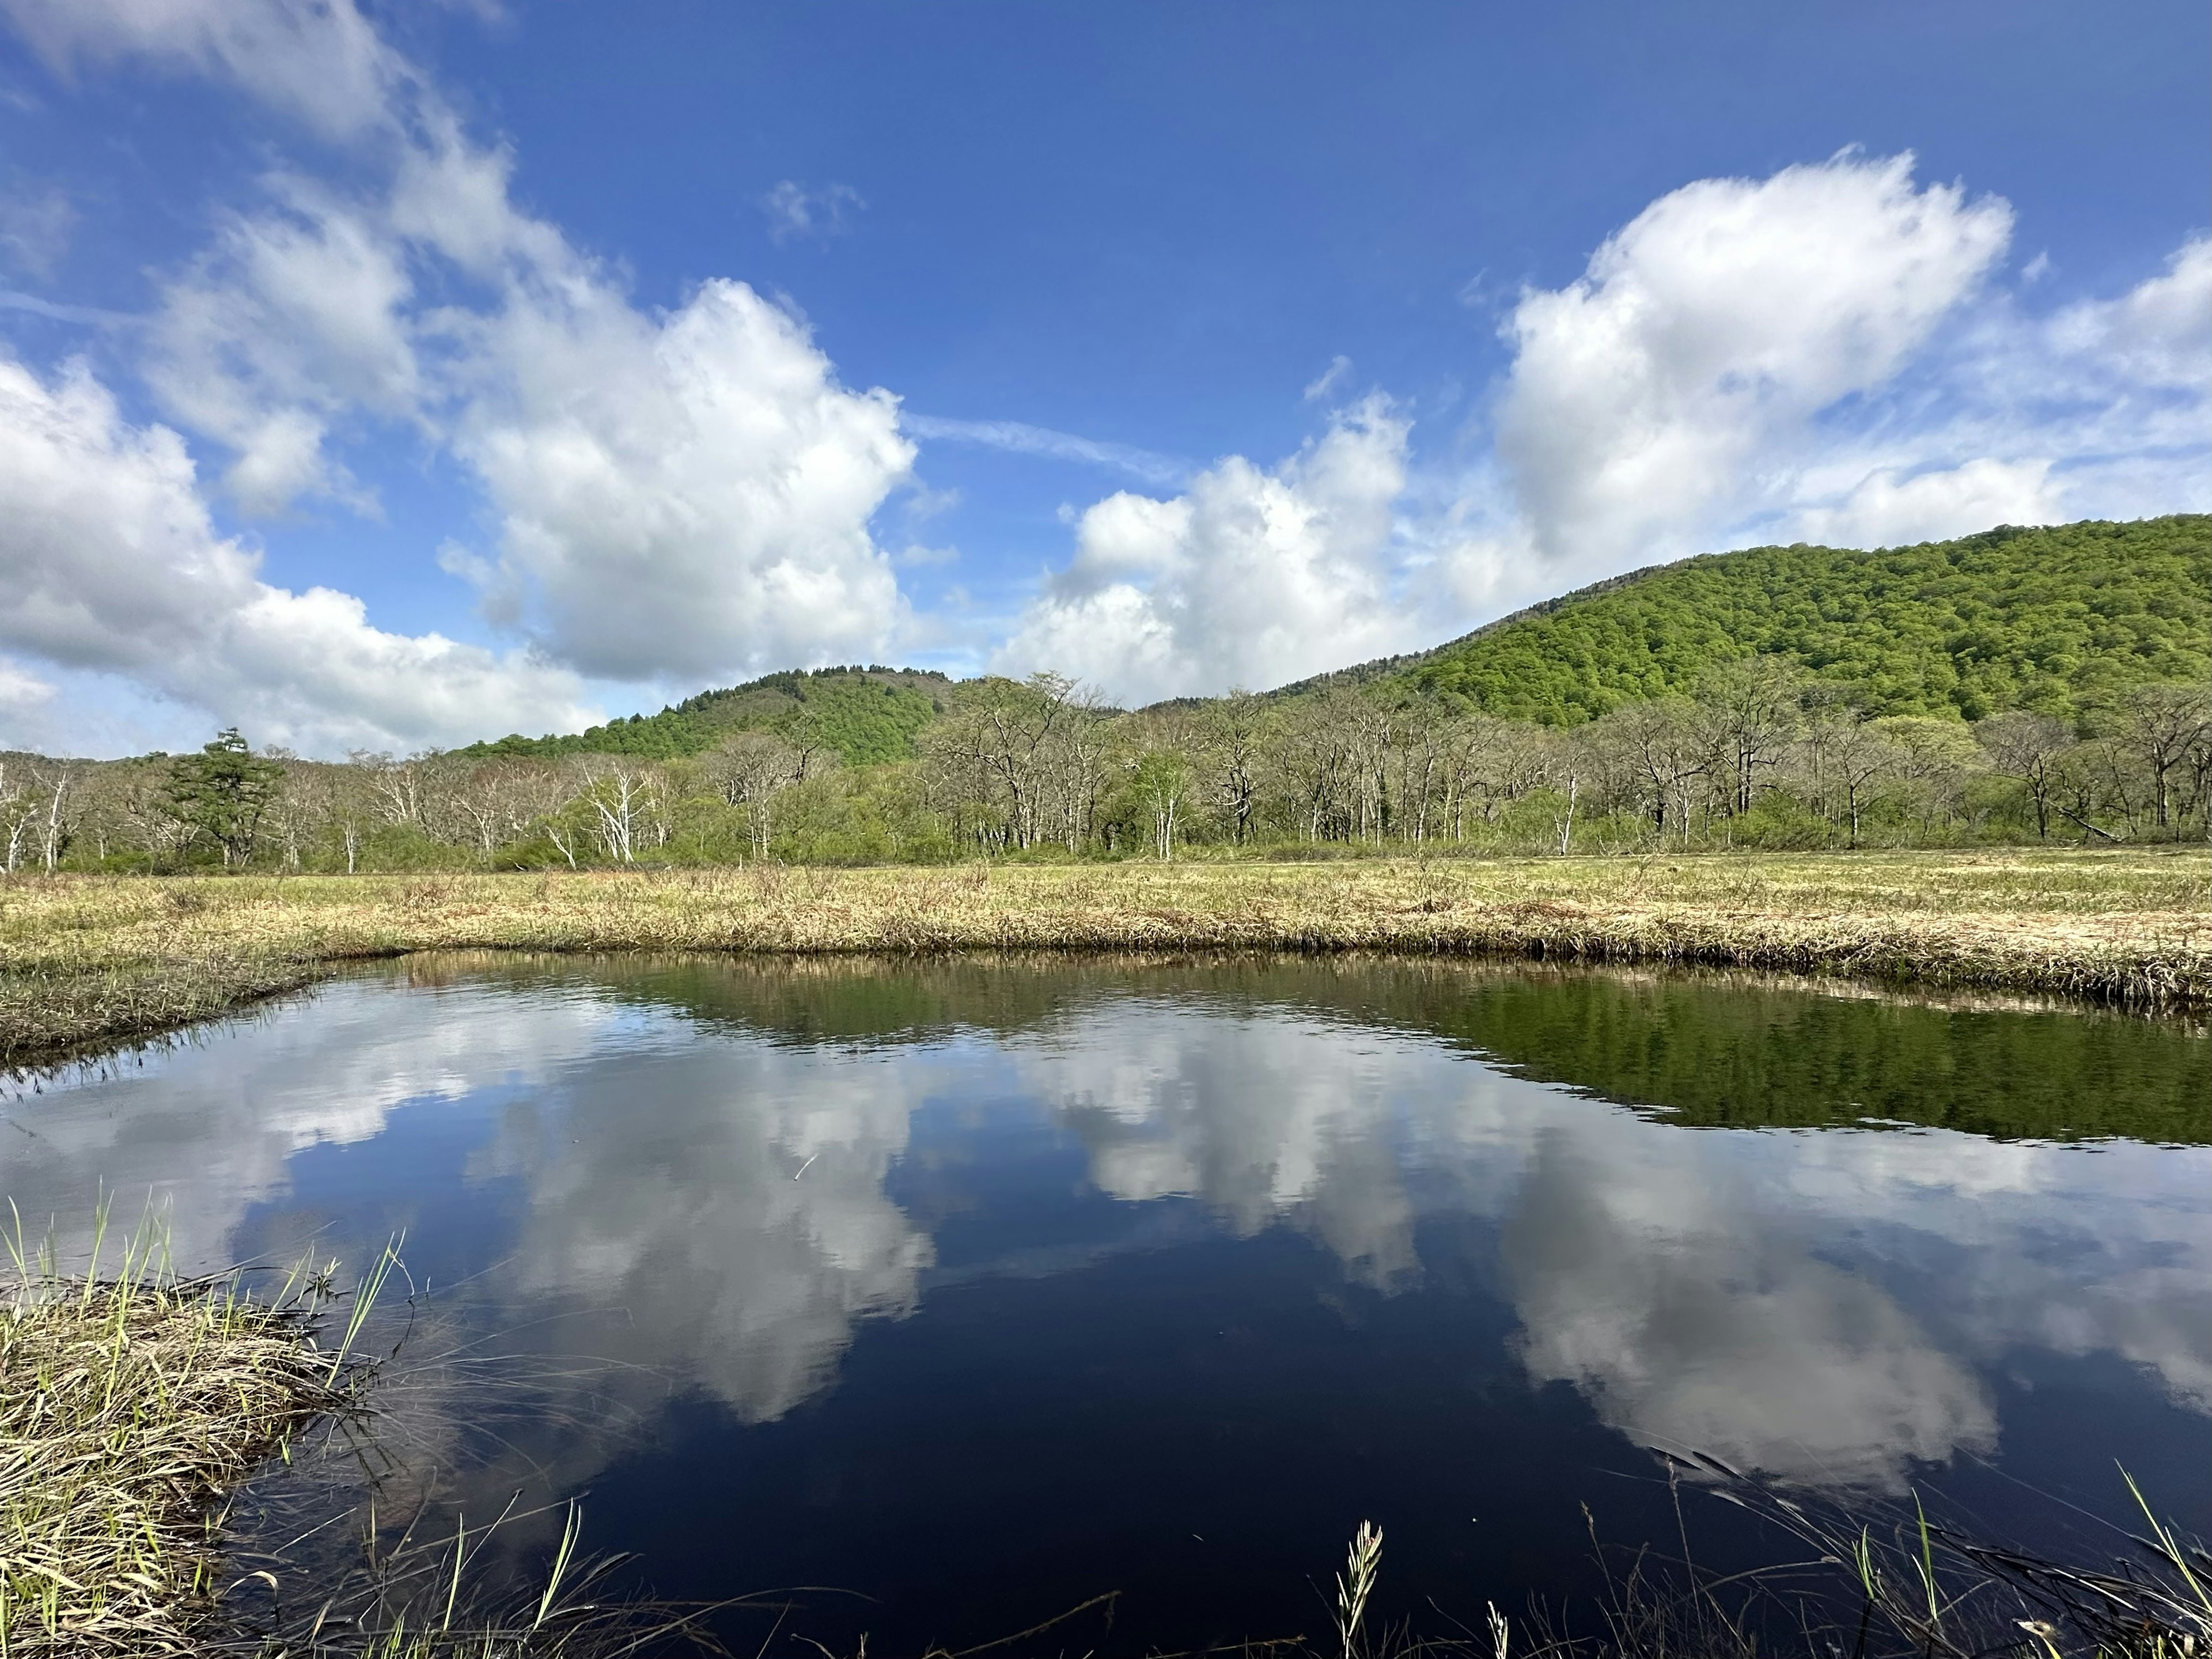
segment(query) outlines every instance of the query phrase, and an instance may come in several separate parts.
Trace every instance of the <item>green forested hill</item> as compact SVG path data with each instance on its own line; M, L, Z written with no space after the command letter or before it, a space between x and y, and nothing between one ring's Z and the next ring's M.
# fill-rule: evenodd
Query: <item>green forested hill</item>
M1957 540L1866 552L1798 544L1702 556L1632 574L1532 608L1415 659L1395 677L1421 690L1458 694L1492 713L1571 725L1631 700L1689 690L1712 663L1754 653L1789 653L1820 676L1856 684L1875 713L1983 715L2014 706L2072 718L2109 692L2140 683L2212 678L2212 516L2179 515L2130 523L2086 522L2046 529L2001 528Z
M1379 684L1460 696L1494 714L1571 726L1636 699L1692 690L1713 664L1757 653L1790 653L1820 676L1854 684L1875 714L1957 714L1972 720L2015 706L2074 719L2108 694L2136 684L2212 679L2212 516L2180 515L2129 523L2087 522L2043 530L2003 527L1957 540L1867 552L1798 544L1706 556L1628 574L1543 604L1421 655L1367 664L1279 690L1286 698L1330 684ZM910 757L917 734L940 714L952 683L937 672L871 666L782 672L575 734L532 738L514 735L463 752L548 756L602 751L665 758L703 752L736 730L769 728L825 743L854 765Z
M912 757L915 735L937 716L949 681L940 673L871 666L786 672L732 688L706 691L653 715L635 715L577 733L532 738L514 735L461 751L468 754L554 756L578 753L623 753L653 759L702 753L736 730L768 729L807 737L837 750L848 764L872 764Z

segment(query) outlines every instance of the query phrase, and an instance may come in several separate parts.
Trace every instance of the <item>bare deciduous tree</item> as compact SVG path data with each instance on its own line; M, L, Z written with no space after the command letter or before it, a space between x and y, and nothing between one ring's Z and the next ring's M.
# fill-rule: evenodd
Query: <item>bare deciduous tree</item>
M1733 775L1731 811L1739 816L1749 812L1758 788L1760 772L1779 764L1784 750L1796 733L1802 714L1802 672L1790 659L1758 654L1722 665L1710 672L1698 688L1698 699L1710 711L1718 746Z
M1900 773L1903 757L1898 744L1877 725L1847 713L1821 722L1821 783L1828 801L1832 822L1838 814L1849 824L1849 847L1857 848L1865 813L1876 802L1881 782Z
M593 833L607 858L624 865L634 863L641 838L641 824L653 790L653 769L622 756L589 757L581 798L591 815Z
M1200 744L1214 803L1228 827L1232 843L1242 846L1252 839L1260 797L1264 762L1262 752L1270 720L1262 701L1242 688L1234 688L1224 697L1206 706L1200 722Z
M753 730L736 732L702 758L702 775L726 805L745 809L753 854L764 861L769 855L773 830L772 811L775 797L802 779L808 756L772 732Z
M37 763L23 756L0 756L0 870L11 874L18 869L39 814L39 793L32 786Z
M2053 798L2059 783L2053 765L2075 739L2063 721L2022 710L2002 713L1981 722L1975 729L1976 736L1998 772L2023 784L2030 799L2039 840L2048 839Z
M2161 832L2172 830L2172 781L2174 772L2185 769L2191 753L2212 731L2212 694L2202 686L2160 684L2133 688L2118 699L2116 736L2147 769L2154 823Z
M1672 818L1686 846L1691 817L1690 793L1692 784L1706 776L1711 750L1698 726L1696 708L1678 700L1664 699L1626 704L1597 721L1588 739L1594 744L1613 747L1625 762L1643 811L1650 819L1654 839L1664 842Z

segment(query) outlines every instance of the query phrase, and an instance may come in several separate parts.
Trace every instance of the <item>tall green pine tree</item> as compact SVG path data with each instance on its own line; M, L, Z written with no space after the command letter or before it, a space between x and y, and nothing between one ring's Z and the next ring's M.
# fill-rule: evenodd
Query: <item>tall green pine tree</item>
M244 864L251 858L261 819L283 786L283 769L275 761L254 756L236 727L223 730L197 755L173 758L167 793L169 807L176 817L219 846L226 867Z

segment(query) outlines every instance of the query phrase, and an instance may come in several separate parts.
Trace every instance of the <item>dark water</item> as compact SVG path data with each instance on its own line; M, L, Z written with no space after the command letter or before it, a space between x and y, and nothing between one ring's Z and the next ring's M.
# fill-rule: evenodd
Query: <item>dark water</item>
M6 1102L0 1182L27 1216L79 1237L103 1185L132 1211L151 1188L187 1264L318 1250L359 1263L400 1230L422 1311L387 1393L398 1470L382 1515L486 1519L509 1499L585 1495L587 1545L637 1553L640 1580L678 1598L812 1584L796 1626L847 1651L862 1629L878 1654L983 1641L1115 1589L1115 1650L1326 1631L1322 1589L1360 1518L1385 1527L1384 1608L1430 1626L1589 1588L1585 1503L1609 1542L1672 1541L1676 1524L1655 1447L1701 1449L1792 1485L1880 1502L1915 1490L2025 1542L2127 1515L2118 1462L2185 1526L2212 1530L2212 1127L2203 1028L2077 1010L1931 1006L1766 982L1404 963L790 964L433 959L352 980L185 1048ZM1697 1553L1719 1571L1782 1547L1695 1491L1685 1505ZM508 1531L523 1571L545 1525Z

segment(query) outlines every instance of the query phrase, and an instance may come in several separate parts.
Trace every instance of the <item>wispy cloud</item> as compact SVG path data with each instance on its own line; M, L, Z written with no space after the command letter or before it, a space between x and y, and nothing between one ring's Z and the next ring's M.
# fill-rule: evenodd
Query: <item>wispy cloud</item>
M1073 461L1120 471L1154 485L1179 485L1191 475L1193 467L1176 458L1127 445L1094 440L1018 422L960 420L903 412L901 424L914 436L923 440L969 444L1012 453Z
M40 279L52 277L73 237L80 215L70 198L58 188L30 186L19 178L10 178L0 191L0 260L16 270Z
M757 205L768 219L769 238L780 246L796 240L824 239L848 232L852 219L868 206L865 199L850 185L834 181L816 189L787 179L779 182L758 200Z
M1328 396L1343 382L1352 369L1352 362L1348 356L1340 354L1335 356L1323 373L1304 388L1303 397L1305 401L1316 401Z
M0 309L21 311L57 320L88 325L102 325L134 320L128 313L95 308L54 303L30 295L11 290L0 290Z

